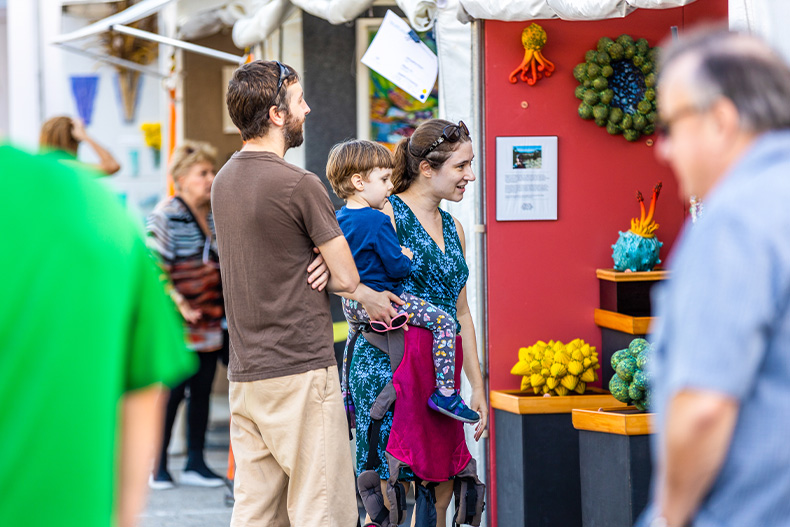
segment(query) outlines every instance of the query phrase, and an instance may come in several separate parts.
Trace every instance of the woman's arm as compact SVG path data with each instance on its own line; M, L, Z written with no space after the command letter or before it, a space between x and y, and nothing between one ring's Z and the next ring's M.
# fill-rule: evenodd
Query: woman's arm
M475 428L475 438L477 442L487 428L488 414L488 406L479 358L478 359L475 329L467 298L466 286L460 292L457 302L457 317L461 327L460 333L463 345L463 369L472 388L472 397L470 403L470 408L481 416ZM462 249L465 256L465 238L463 229L459 221L454 218Z
M162 279L165 289L177 307L181 315L188 324L196 324L202 316L202 312L191 307L188 301L176 288L172 282L170 275L171 265L175 255L174 241L172 237L172 230L168 216L160 210L156 209L149 214L146 223L146 243L150 251L154 254L162 272Z
M90 137L84 127L84 125L80 119L72 119L72 135L77 141L87 143L93 150L99 158L99 163L95 166L102 172L107 175L112 175L120 170L120 165L108 150L105 149Z

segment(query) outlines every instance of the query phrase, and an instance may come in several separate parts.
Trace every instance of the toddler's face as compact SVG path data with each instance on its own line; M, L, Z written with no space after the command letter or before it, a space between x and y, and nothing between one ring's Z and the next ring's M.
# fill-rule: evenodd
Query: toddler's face
M392 169L388 168L375 168L370 173L367 179L364 183L364 190L359 193L371 207L379 210L383 209L392 190L393 186L391 179L392 173Z

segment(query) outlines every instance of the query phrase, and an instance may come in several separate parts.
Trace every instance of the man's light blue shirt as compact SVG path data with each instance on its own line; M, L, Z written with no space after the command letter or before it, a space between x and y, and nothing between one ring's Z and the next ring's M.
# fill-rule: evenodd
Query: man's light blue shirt
M652 410L658 413L658 432L653 439L653 456L656 460L664 437L666 409L672 396L682 389L713 391L736 399L740 406L732 442L720 472L692 523L693 527L778 527L790 524L790 130L763 134L705 199L705 213L692 227L688 222L669 261L670 280L656 291L654 311L659 318L654 331L655 353L650 367L653 389Z

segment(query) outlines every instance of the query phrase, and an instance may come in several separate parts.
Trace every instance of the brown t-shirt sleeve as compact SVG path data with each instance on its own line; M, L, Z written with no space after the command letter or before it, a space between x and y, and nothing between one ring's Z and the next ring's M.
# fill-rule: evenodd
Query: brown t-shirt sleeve
M311 173L306 173L294 188L290 201L290 207L291 213L299 224L304 226L306 233L316 246L320 245L343 234L338 224L332 204L325 187L317 176Z

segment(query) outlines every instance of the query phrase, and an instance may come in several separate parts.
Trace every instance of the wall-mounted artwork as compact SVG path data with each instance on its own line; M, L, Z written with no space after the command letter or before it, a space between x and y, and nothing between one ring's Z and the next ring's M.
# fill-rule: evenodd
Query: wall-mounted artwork
M392 149L404 137L409 137L422 122L438 117L438 81L424 103L415 99L391 82L361 63L360 59L368 48L383 19L376 19L358 19L356 23L357 33L357 138L377 141ZM429 31L419 34L420 39L436 54L435 32Z

